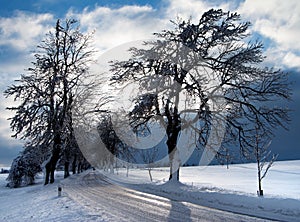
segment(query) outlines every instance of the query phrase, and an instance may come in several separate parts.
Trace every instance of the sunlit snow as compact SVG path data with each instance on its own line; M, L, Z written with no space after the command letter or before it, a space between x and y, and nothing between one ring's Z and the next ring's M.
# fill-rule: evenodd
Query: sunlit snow
M257 197L256 192L257 189L256 164L245 164L229 165L229 169L224 166L192 167L186 167L181 169L180 174L180 182L166 182L168 177L168 168L153 169L152 172L154 181L150 182L147 170L135 169L130 169L128 178L126 175L126 169L119 169L113 176L106 172L102 172L114 183L148 193L147 195L157 195L184 203L189 202L213 208L255 216L283 221L297 221L300 216L300 160L298 161L288 161L278 162L271 168L263 182L264 197ZM100 207L98 211L88 211L92 208L88 202L79 204L68 194L68 186L76 179L81 179L80 175L74 175L69 179L63 180L62 174L58 172L56 184L42 186L42 175L37 180L37 184L32 186L14 189L7 188L5 179L7 175L4 174L0 175L0 221L111 221L104 210ZM63 188L62 196L58 198L57 188L58 184L62 184ZM82 204L88 206L82 209Z

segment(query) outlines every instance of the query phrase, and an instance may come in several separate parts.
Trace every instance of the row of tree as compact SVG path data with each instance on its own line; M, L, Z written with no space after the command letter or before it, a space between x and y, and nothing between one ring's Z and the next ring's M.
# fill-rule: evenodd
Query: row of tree
M156 41L145 42L147 49L131 48L131 58L124 61L115 61L111 64L110 77L110 84L118 89L127 87L131 82L140 87L131 109L122 111L128 119L133 130L137 135L149 127L150 122L155 121L164 127L170 167L170 179L179 180L179 168L185 163L180 160L179 149L180 136L186 133L194 135L196 139L188 144L211 153L220 158L228 158L228 147L236 147L243 156L257 156L259 144L252 139L259 136L261 144L272 139L274 130L278 127L286 128L288 121L288 111L285 107L275 106L271 102L288 100L290 96L288 74L274 68L262 67L264 59L262 42L256 41L248 41L250 22L242 22L239 14L212 9L203 14L197 23L193 24L190 20L184 21L179 19L173 22L174 29L155 34ZM29 140L29 145L25 145L25 150L14 162L18 167L24 163L34 166L26 175L33 175L40 170L41 163L45 163L46 176L45 184L54 182L54 172L59 160L63 161L67 173L71 159L83 158L79 151L74 129L73 117L92 113L97 116L98 136L108 149L108 153L96 151L100 156L93 155L96 160L87 159L92 165L107 166L107 162L112 163L112 158L119 156L126 158L132 158L131 148L115 133L111 119L114 110L101 109L99 101L89 107L82 106L82 101L89 101L90 96L97 90L94 86L99 86L97 81L87 83L86 79L90 76L89 69L94 51L90 46L92 34L85 35L80 32L74 20L67 20L63 26L58 20L54 32L50 32L38 47L39 51L35 56L35 62L26 75L22 75L19 84L10 86L4 93L8 96L13 96L22 103L18 107L9 108L17 113L11 120L11 127L16 132L14 136ZM32 155L36 155L37 160L33 162L26 161ZM48 155L39 155L37 150ZM101 98L110 97L104 93ZM76 127L83 127L77 122Z
M84 35L80 32L75 20L67 20L62 26L58 19L54 31L48 33L46 37L37 48L38 49L33 63L33 67L28 69L26 74L22 75L20 80L17 80L18 84L10 86L5 92L5 96L14 96L15 100L21 101L19 106L7 108L16 112L15 116L11 118L11 128L15 132L14 137L24 139L28 141L24 148L24 150L13 162L10 174L8 178L11 185L15 187L20 185L21 181L27 183L31 183L35 174L41 170L42 164L45 169L45 184L54 183L54 173L60 159L65 167L65 176L69 176L69 167L70 161L73 161L72 168L83 163L83 157L76 142L73 130L72 115L72 108L81 84L81 79L88 75L88 63L92 61L91 57L94 51L90 47L90 43L92 35Z

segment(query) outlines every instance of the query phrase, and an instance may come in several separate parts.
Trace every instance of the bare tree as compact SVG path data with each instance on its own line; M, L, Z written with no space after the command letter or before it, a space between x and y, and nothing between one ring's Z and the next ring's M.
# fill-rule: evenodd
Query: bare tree
M49 32L45 38L38 47L38 51L35 55L35 61L32 68L28 68L28 74L22 75L17 85L10 86L5 92L6 96L14 96L15 100L19 100L21 103L18 107L7 108L17 113L11 120L11 127L15 132L14 136L23 139L28 139L38 144L45 140L50 141L52 145L50 150L51 156L45 167L46 169L45 184L54 183L54 172L62 151L66 145L67 137L72 135L72 110L78 86L82 83L82 79L88 75L88 66L91 61L94 50L90 47L92 34L85 35L80 32L75 20L67 20L63 25L58 19L57 21L54 32Z
M259 127L256 127L256 132L254 144L255 144L253 156L256 161L257 165L258 181L258 190L257 192L258 196L263 196L262 184L262 180L266 177L268 171L272 166L276 160L278 156L278 154L272 154L271 156L270 143L271 145L271 140L267 140L268 137L264 136L260 133Z
M211 9L203 14L198 23L192 24L190 20L186 21L178 20L173 23L176 28L156 33L157 41L145 42L149 49L131 48L132 56L128 61L115 61L112 66L112 83L120 87L125 87L131 82L138 82L141 94L136 97L135 106L128 115L132 126L136 128L147 123L155 117L161 117L160 120L165 126L170 165L170 179L179 180L179 168L182 163L178 151L178 140L185 130L195 134L197 139L190 145L203 147L215 156L222 148L234 146L239 147L242 153L253 149L254 145L247 139L255 134L253 130L255 119L264 133L271 136L274 129L278 127L287 127L288 119L288 109L281 107L276 107L270 102L290 99L290 93L287 73L272 68L262 67L263 57L263 44L257 41L253 42L247 42L249 35L248 29L251 23L241 21L240 15L236 13L224 12L220 9Z
M158 156L159 152L158 148L157 147L153 147L155 148L147 149L140 150L141 156L143 161L146 165L146 168L148 172L151 183L153 179L151 171L155 166L155 162Z

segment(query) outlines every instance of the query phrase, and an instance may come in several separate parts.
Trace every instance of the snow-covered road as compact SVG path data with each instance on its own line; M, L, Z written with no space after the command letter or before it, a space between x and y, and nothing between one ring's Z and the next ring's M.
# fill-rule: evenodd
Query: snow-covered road
M83 207L88 211L90 216L93 215L92 221L177 221L267 221L262 219L252 217L214 209L190 203L172 200L151 194L146 193L123 187L110 182L104 175L96 172L90 172L79 177L69 179L63 184L65 193L72 199Z

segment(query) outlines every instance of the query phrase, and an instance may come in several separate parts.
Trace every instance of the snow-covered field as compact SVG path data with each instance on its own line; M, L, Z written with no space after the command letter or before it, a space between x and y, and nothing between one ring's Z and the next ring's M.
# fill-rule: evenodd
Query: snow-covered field
M215 166L182 167L180 173L180 182L190 186L201 188L202 191L238 194L250 196L256 196L256 192L258 188L257 183L257 168L256 164L253 163L249 164L241 164L229 165L229 169L224 166L215 165ZM300 200L300 160L298 161L277 161L268 172L262 183L265 198L288 198ZM142 170L130 170L128 178L126 178L126 169L116 171L117 175L123 177L118 180L131 183L143 183L146 181L150 181L148 171ZM162 168L158 169L152 169L152 174L154 182L161 183L168 180L169 172L169 168Z
M262 198L256 196L257 184L257 173L255 164L248 164L230 165L228 170L225 166L191 167L186 167L181 169L181 175L180 183L173 183L167 182L168 172L168 168L153 169L152 173L154 181L150 183L148 171L137 169L131 169L127 178L125 169L119 169L118 174L111 175L106 172L102 172L112 181L121 185L143 191L162 196L174 200L199 204L210 207L250 215L256 215L263 218L276 219L282 221L299 221L300 215L300 160L298 161L290 161L276 162L263 181L263 188L265 196ZM11 189L5 187L6 182L5 179L7 175L0 175L0 221L90 221L95 215L82 207L68 196L68 192L65 188L62 197L57 197L57 186L59 181L66 186L80 176L76 175L72 176L72 179L63 180L61 174L58 174L57 183L51 185L43 186L41 177L37 179L36 185L23 188ZM106 221L108 218L101 218L98 214L97 221Z

